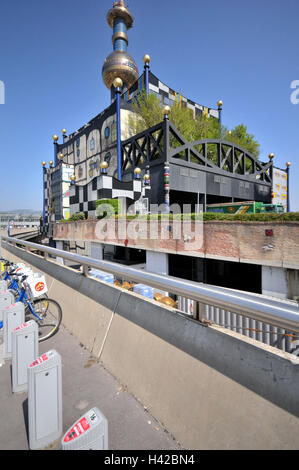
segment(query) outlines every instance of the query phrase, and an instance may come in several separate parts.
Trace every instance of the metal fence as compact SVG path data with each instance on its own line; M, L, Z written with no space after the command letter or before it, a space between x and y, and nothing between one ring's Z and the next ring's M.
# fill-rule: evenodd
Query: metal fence
M69 261L81 267L83 273L88 275L88 268L100 269L112 274L117 278L137 283L141 283L159 290L165 291L196 302L197 307L192 314L194 318L202 322L206 325L213 324L226 328L293 354L298 354L299 326L299 307L297 303L270 298L264 296L195 282L169 276L156 274L107 261L103 261L38 244L19 240L20 239L2 236L0 247L7 243L32 249L43 254L44 258L53 257Z
M178 304L180 310L195 318L201 318L202 320L212 324L213 326L217 326L231 330L248 337L292 354L299 356L299 335L285 329L276 327L270 324L252 319L243 315L239 315L233 312L210 305L200 303L180 296ZM289 305L297 307L297 302L289 300L280 301L287 306ZM251 294L251 296L256 295L258 298L273 301L273 298L257 294ZM241 291L234 291L237 293Z

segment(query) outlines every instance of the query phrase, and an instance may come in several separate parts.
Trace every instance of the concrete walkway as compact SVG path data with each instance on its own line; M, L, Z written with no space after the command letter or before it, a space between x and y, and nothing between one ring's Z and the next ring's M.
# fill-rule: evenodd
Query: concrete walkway
M147 411L138 400L128 393L125 387L121 384L100 364L90 357L89 353L71 334L61 327L60 331L52 338L45 342L39 344L39 355L43 354L53 348L62 356L63 407L63 434L81 416L95 405L101 410L108 420L109 430L109 450L173 450L181 448L167 432ZM0 450L28 450L27 427L27 394L12 394L11 385L11 361L3 362L0 348L0 388L1 392L0 411ZM60 441L53 446L53 450L60 450Z

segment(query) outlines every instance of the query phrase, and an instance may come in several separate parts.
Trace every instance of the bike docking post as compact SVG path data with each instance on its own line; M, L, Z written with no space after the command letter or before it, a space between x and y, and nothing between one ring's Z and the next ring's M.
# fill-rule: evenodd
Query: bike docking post
M25 306L21 301L6 307L2 310L3 314L3 358L4 360L12 358L12 333L15 328L24 323L25 319Z
M22 324L13 330L12 335L12 393L20 393L28 391L28 375L27 371L29 366L38 356L38 324L33 320Z
M95 407L89 411L76 422L66 433L62 439L61 444L61 450L108 450L108 422L104 415Z
M7 281L3 280L1 280L0 283L0 292L6 291L8 286L7 285Z
M27 370L28 376L28 417L29 439L29 446L31 450L41 449L49 446L59 439L62 434L62 370L61 357L55 350L51 350L38 358L30 364Z
M3 336L3 309L13 304L15 301L13 294L13 293L8 290L1 292L0 293L0 336Z

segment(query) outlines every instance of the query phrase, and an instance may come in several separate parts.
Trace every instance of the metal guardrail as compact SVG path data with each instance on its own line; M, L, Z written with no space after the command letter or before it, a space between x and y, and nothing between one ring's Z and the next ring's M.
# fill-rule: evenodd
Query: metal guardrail
M43 252L45 257L49 255L67 260L83 267L83 272L87 273L88 267L102 270L112 274L120 278L147 285L157 289L162 290L184 297L194 300L198 302L235 313L259 322L263 322L294 333L299 334L299 306L289 304L279 300L263 299L254 294L247 293L186 280L169 276L142 271L122 265L106 261L97 260L92 258L71 253L35 243L23 241L13 237L2 236L0 246L3 240L14 245L19 245Z

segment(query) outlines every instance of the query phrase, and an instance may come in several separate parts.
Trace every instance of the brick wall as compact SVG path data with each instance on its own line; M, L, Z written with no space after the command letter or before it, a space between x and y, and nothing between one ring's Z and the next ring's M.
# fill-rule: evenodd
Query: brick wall
M124 246L135 248L201 257L206 257L216 259L220 258L225 260L247 262L272 266L279 266L292 269L299 269L299 222L270 222L209 221L202 224L199 222L185 223L174 221L160 223L156 221L151 224L144 222L138 226L136 222L116 221L103 222L95 220L89 220L60 224L56 224L54 228L54 238L58 240L97 241L101 243ZM270 230L274 235L266 237L266 231ZM196 232L196 239L192 238ZM181 236L177 236L181 230Z

